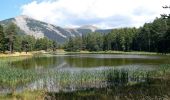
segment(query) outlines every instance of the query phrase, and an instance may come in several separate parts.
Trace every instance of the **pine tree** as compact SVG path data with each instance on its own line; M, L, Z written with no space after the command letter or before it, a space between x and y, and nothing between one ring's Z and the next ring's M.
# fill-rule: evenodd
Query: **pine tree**
M56 41L52 41L52 50L55 51L56 51L57 47L57 42Z
M0 52L5 52L5 36L3 28L4 27L0 25Z
M9 47L10 53L13 53L14 43L14 42L16 38L16 30L17 32L16 28L17 28L15 24L13 23L9 24L9 25L6 30L6 37L8 41L8 45Z

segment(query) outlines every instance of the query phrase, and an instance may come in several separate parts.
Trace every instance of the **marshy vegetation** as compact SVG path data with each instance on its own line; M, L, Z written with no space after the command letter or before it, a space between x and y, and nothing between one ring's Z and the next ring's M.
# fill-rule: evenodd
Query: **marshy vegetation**
M0 99L42 100L40 99L51 100L55 99L60 100L113 100L111 99L120 100L145 100L143 99L151 100L170 99L170 57L166 55L159 55L170 53L170 15L163 14L160 18L156 18L153 22L145 23L141 28L129 28L131 27L124 28L112 29L107 33L101 33L97 30L93 31L80 33L73 30L77 35L73 35L71 31L67 34L67 31L59 27L52 26L47 24L48 27L42 26L33 22L33 18L29 26L26 20L22 20L20 21L26 24L32 29L36 28L35 33L43 31L43 38L37 38L32 36L24 35L25 34L31 34L23 30L18 24L6 20L4 25L0 25L0 53L6 58L0 58ZM40 54L36 56L31 55L30 57L7 57L8 55L12 56L16 52L24 52L26 53L41 50L49 51L54 53L54 55L48 54L44 55ZM66 51L66 55L61 55L55 50L59 48ZM59 35L65 38L63 39L54 39ZM59 40L63 40L64 44L57 43ZM169 8L167 5L162 8ZM44 29L48 29L48 31L44 31ZM72 34L69 38L68 34ZM88 28L83 31L88 31ZM54 35L52 31L56 32ZM57 31L53 30L54 27ZM24 24L20 24L25 27ZM83 54L78 54L82 52Z
M118 55L96 54L83 54L81 55L61 55L53 56L49 55L30 58L22 57L15 57L10 60L6 58L1 58L0 71L0 93L5 96L1 97L7 96L7 94L11 97L20 96L17 98L23 98L24 95L30 95L27 91L31 91L30 94L34 91L35 95L37 93L36 97L39 96L43 99L51 99L53 98L61 100L74 99L91 99L98 100L99 98L103 100L106 99L116 98L121 99L125 99L129 98L133 99L152 98L169 98L170 96L168 93L170 93L169 85L170 67L169 60L169 56L153 56L131 55L123 55L125 57L121 59L122 55L117 54ZM91 59L94 63L92 65L88 64ZM119 64L114 65L115 59ZM103 59L101 64L101 59ZM148 59L150 63L147 62ZM154 91L154 93L150 92ZM11 96L8 94L12 94Z

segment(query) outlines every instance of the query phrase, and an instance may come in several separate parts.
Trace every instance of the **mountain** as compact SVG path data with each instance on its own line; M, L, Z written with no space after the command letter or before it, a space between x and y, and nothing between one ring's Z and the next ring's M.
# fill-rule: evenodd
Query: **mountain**
M93 31L91 32L96 32L94 31L98 30L98 28L94 26L90 25L86 25L82 26L78 29L87 29Z
M35 38L39 38L48 37L48 38L56 41L60 43L62 43L66 41L69 37L82 36L84 34L90 33L91 32L108 33L112 30L110 29L106 30L102 29L98 29L97 27L89 25L87 25L77 28L63 28L59 26L54 25L44 22L40 21L24 15L20 15L22 16L16 16L18 17L8 19L1 21L0 22L3 26L6 26L11 23L15 23L17 25L18 29L18 34L24 34L34 36Z

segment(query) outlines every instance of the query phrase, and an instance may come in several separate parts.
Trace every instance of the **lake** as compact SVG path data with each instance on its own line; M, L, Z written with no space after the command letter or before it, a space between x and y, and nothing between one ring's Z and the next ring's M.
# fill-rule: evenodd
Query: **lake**
M85 68L91 68L108 67L112 67L135 66L143 66L145 67L158 66L161 64L170 64L170 60L169 56L164 56L146 55L132 55L114 54L73 54L71 55L59 55L47 57L35 57L12 63L12 64L15 67L26 69L35 68L33 69L55 68Z
M170 99L170 76L169 72L170 68L170 57L161 55L147 55L109 54L71 54L69 55L56 55L37 57L28 58L19 61L9 62L10 66L15 69L19 69L25 71L31 71L35 74L35 78L30 81L22 83L16 85L16 91L21 92L27 89L32 91L37 90L45 90L47 93L46 99L48 100L52 99L67 100L110 100L115 99L119 100L120 99L124 100L129 99ZM1 93L6 93L12 90L7 86L2 88L1 89Z

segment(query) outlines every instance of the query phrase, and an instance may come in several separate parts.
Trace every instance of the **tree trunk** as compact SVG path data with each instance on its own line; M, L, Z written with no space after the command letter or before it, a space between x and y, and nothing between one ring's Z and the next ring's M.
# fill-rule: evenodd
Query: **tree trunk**
M11 42L9 46L10 50L11 55L13 53L12 48L12 44Z

